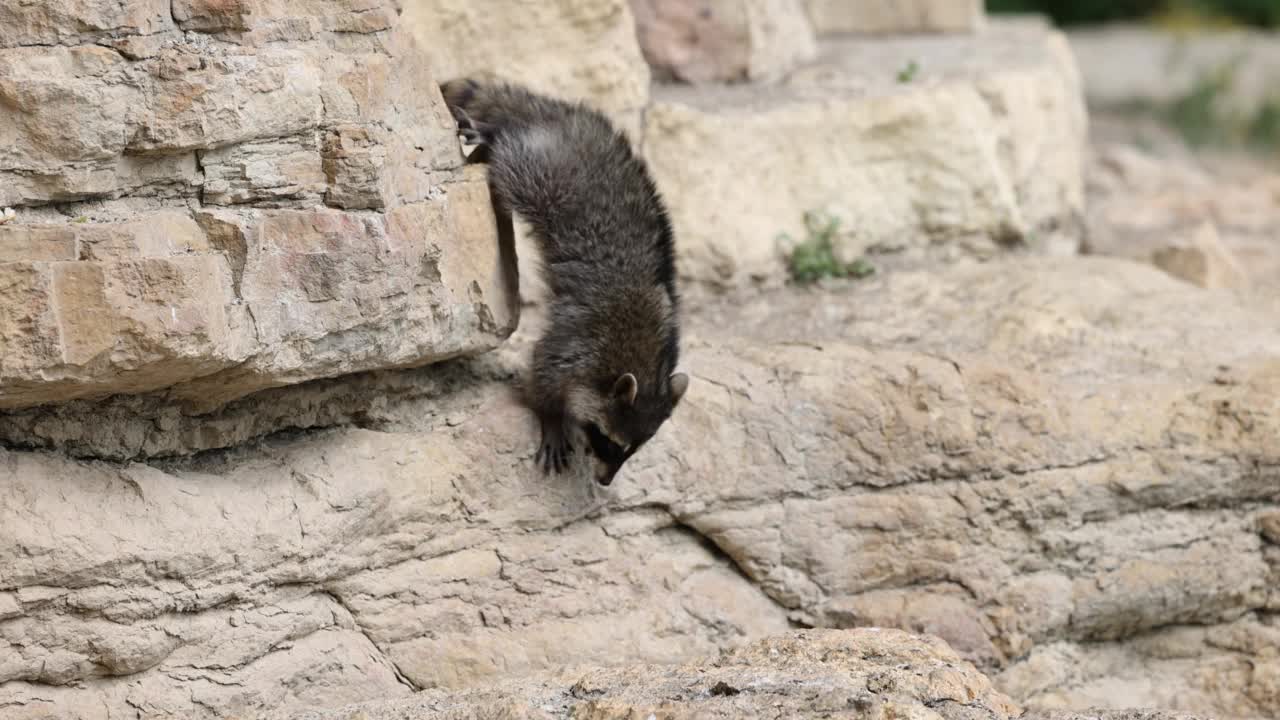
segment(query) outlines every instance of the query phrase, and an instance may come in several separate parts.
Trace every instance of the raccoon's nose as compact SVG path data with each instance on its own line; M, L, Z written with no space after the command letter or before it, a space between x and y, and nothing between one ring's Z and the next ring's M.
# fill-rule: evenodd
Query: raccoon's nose
M603 465L596 470L596 481L602 486L610 486L618 470L618 468Z

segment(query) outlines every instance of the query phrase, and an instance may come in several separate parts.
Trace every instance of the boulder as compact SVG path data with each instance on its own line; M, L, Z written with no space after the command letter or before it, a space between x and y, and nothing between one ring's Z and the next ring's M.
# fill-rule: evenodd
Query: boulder
M916 33L954 33L973 32L983 28L985 17L983 0L804 0L815 29L821 34L842 33L893 34Z
M793 718L875 718L916 717L949 720L1007 720L1018 717L1018 707L991 687L990 682L940 641L891 630L870 629L853 631L801 631L762 640L709 659L674 667L644 665L572 672L458 693L430 692L395 701L354 706L336 711L278 715L279 720L367 720L443 716L474 719L571 717L616 720L662 716L671 720L704 720L770 716Z
M817 48L814 34L799 0L631 0L640 44L646 60L660 79L697 83L775 80L816 56Z
M1074 254L1081 240L1085 116L1071 55L1062 36L1034 23L999 23L979 38L965 36L824 41L820 60L793 73L781 85L704 88L659 87L646 118L644 150L669 205L679 241L679 272L690 278L732 286L748 280L777 281L785 276L781 235L806 240L805 213L822 210L842 221L834 243L839 258L847 262L867 253L943 258L990 255L1012 247L1053 254Z
M1090 153L1088 174L1087 253L1125 258L1153 264L1181 279L1204 288L1250 291L1256 296L1280 298L1280 250L1275 242L1280 226L1280 175L1265 164L1238 159L1218 161L1219 170L1211 175L1190 158L1179 158L1177 152L1162 153L1159 157L1119 140L1101 145Z
M148 3L22 3L1 11L0 74L0 207L15 206L14 218L0 226L0 410L171 389L171 398L208 409L263 388L378 368L418 365L492 349L515 327L515 285L499 254L499 231L481 168L464 168L455 130L425 57L389 0L217 0L184 0L156 9Z
M513 3L506 0L435 0L406 3L404 23L419 37L432 73L441 80L480 73L522 83L537 91L574 99L588 100L606 112L634 136L638 136L640 116L649 99L650 74L637 41L635 20L627 0L553 0Z
M792 624L832 627L891 626L939 636L1031 709L1169 707L1234 719L1280 713L1270 674L1280 603L1280 551L1268 529L1280 505L1277 449L1280 334L1270 313L1179 282L1146 265L1108 259L1008 262L893 274L816 291L758 291L690 302L685 364L694 383L672 420L606 490L592 485L583 461L571 475L547 477L533 466L535 421L509 392L538 328L533 314L507 346L478 360L274 390L207 415L159 414L141 435L171 459L108 463L37 451L0 450L0 529L0 703L17 717L91 718L128 709L214 719L278 708L328 708L422 689L484 686L573 664L596 666L680 662L782 632ZM6 446L41 445L40 433L73 430L66 416L30 414L29 433L9 427Z

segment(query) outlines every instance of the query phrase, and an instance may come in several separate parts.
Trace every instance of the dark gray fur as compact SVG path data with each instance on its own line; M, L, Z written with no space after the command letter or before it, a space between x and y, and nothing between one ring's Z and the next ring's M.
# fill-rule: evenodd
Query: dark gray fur
M549 327L535 347L527 397L542 426L538 459L548 472L568 467L574 425L581 428L602 467L596 478L607 486L625 461L646 443L668 418L688 386L688 376L675 372L679 352L678 297L675 284L674 239L667 211L644 162L604 115L586 106L545 97L511 84L460 79L443 84L442 91L463 135L489 165L489 181L496 199L527 222L542 250L550 296Z

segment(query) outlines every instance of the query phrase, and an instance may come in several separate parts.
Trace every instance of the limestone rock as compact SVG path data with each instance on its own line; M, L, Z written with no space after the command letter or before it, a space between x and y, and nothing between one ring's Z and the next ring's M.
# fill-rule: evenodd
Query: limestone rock
M399 5L389 0L181 0L163 8L164 22L154 22L152 3L21 3L0 12L0 80L0 206L16 205L19 218L0 227L0 408L11 409L86 398L174 389L170 398L207 409L264 388L377 368L419 365L493 348L515 327L514 281L499 253L499 228L480 168L463 168L455 131L423 52L398 20Z
M1156 250L1152 257L1153 264L1174 276L1201 287L1210 289L1247 287L1248 281L1246 273L1229 251L1224 247L1216 229L1212 224L1204 224L1195 232L1191 245L1186 247L1170 246Z
M950 257L960 254L989 255L1013 244L1052 254L1073 253L1079 245L1083 197L1084 111L1071 57L1062 37L1035 24L1001 22L983 36L825 42L820 62L794 72L783 85L706 89L662 88L647 115L644 150L670 206L679 241L681 273L694 278L732 285L748 278L779 280L784 274L778 236L805 237L803 218L808 211L826 211L840 219L845 230L836 240L836 251L848 262L869 251ZM919 73L905 83L899 74L914 63Z
M983 27L985 17L983 0L805 0L813 25L821 34L850 32L885 34L910 33L946 33L973 32Z
M633 136L638 134L640 113L648 102L650 75L637 41L635 21L627 0L553 0L513 3L506 0L414 0L405 3L405 23L417 34L433 74L440 79L483 73L524 84L535 90L567 98L589 100L620 122Z
M1088 178L1088 253L1126 258L1155 264L1175 276L1202 287L1252 290L1257 295L1280 297L1280 252L1274 240L1280 230L1280 175L1265 166L1238 162L1211 175L1191 160L1154 156L1123 142L1110 142L1090 153Z
M128 3L114 0L70 0L65 2L7 2L0 6L0 48L43 45L71 44L123 35L149 35L173 29L174 25L170 10L170 0L132 0Z
M186 453L228 441L238 448L165 461L106 463L41 452L0 451L0 529L0 704L28 717L94 718L135 705L200 719L340 705L415 689L487 685L564 666L680 662L782 632L792 622L834 627L887 622L938 634L1029 708L1162 706L1226 718L1268 717L1280 712L1272 675L1280 599L1280 550L1260 530L1260 519L1278 511L1280 336L1272 315L1229 295L1204 293L1147 266L1115 259L1000 262L900 273L821 292L755 291L691 303L685 363L694 383L672 420L605 491L591 485L583 464L571 475L547 478L533 466L535 422L509 393L538 325L526 321L512 342L483 358L436 368L276 390L222 413L185 417L172 410L140 425L141 445ZM41 433L70 418L46 414L27 426ZM266 437L283 426L312 431Z
M817 48L813 32L799 0L696 0L631 0L641 47L647 61L660 78L696 83L754 80L774 80L816 56Z
M671 667L647 665L563 673L546 679L532 679L493 688L457 693L428 692L392 702L361 705L329 712L281 713L277 720L374 720L409 717L494 718L590 718L598 720L657 717L680 720L758 717L765 715L792 718L871 718L916 717L949 720L1008 720L1019 716L1017 706L992 688L990 682L940 641L891 630L870 629L851 631L802 631L770 638L724 653L720 658Z

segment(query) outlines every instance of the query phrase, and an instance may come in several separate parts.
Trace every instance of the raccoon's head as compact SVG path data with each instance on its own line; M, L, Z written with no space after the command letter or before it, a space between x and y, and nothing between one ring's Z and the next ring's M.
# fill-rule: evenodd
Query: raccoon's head
M602 485L609 485L622 465L651 438L668 418L688 388L689 378L685 373L673 373L661 387L641 388L635 375L628 373L619 377L614 383L600 414L596 420L585 423L585 431L593 453L600 461L595 479Z

